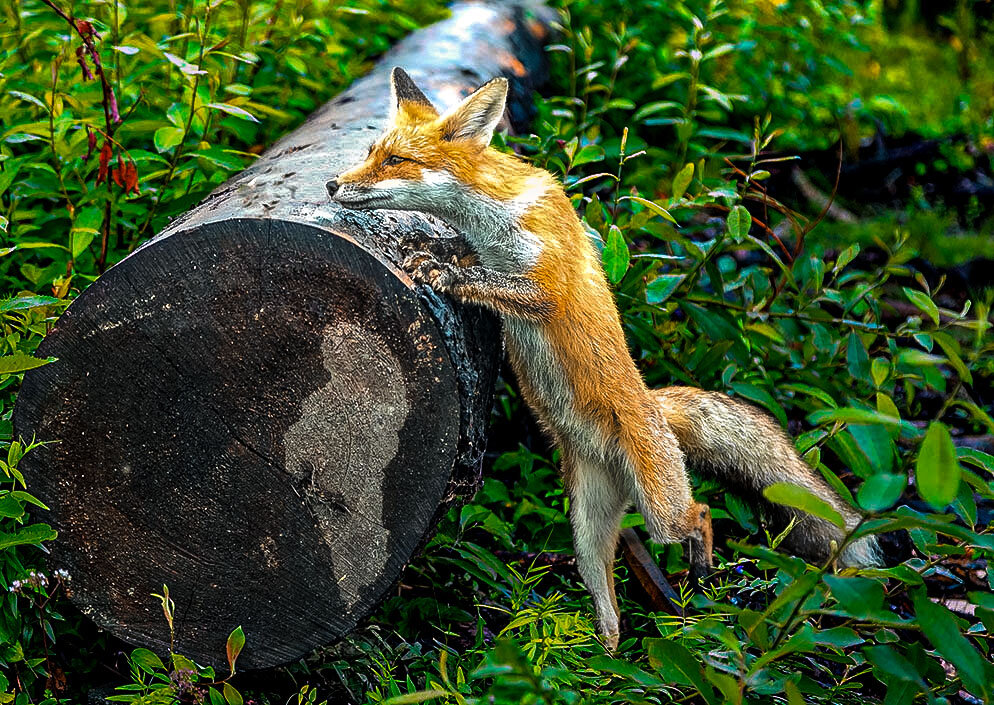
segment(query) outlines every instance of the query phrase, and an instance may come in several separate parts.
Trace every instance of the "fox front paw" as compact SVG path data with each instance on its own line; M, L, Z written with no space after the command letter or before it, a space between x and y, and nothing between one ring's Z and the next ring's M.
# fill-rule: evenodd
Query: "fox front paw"
M416 255L429 254L439 261L448 262L462 266L470 266L473 262L475 257L471 249L461 237L433 237L421 235L404 234L399 238L398 245L402 254L408 257Z
M415 235L408 233L401 235L397 241L397 244L401 252L406 255L412 255L420 252L424 252L429 249L424 235Z
M450 263L438 261L433 254L426 252L416 252L405 259L403 267L416 282L429 285L433 290L443 293L448 291L457 279L458 267Z

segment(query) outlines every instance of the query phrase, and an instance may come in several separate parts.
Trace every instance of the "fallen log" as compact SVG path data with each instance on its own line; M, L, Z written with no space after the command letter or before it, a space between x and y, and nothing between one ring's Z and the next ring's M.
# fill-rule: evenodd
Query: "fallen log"
M522 121L543 68L544 10L524 0L518 3L456 3L451 18L413 34L392 50L377 67L155 238L109 270L70 306L37 352L59 361L26 374L14 418L17 436L55 442L30 453L21 466L33 491L51 508L44 516L60 533L52 548L51 566L68 571L73 602L101 626L129 642L164 652L170 647L170 632L155 594L166 584L175 605L175 649L203 664L224 665L226 635L241 624L248 640L238 666L257 669L286 662L345 635L377 607L446 508L476 488L500 351L498 323L474 307L457 307L412 282L398 265L397 239L405 235L455 236L446 226L414 213L342 211L328 199L324 183L361 158L387 122L390 67L403 65L439 106L448 106L495 74L511 78L510 111Z

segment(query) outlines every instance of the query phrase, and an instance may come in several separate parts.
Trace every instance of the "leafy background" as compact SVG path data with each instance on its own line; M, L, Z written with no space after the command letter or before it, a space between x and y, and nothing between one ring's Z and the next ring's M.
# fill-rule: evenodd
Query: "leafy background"
M596 639L590 606L572 563L566 501L556 475L554 456L518 398L510 373L497 402L483 488L469 504L450 515L371 623L344 642L270 674L216 674L174 654L166 661L98 634L65 600L63 577L46 571L42 548L54 537L16 467L31 443L11 438L10 415L22 371L45 362L31 356L48 325L98 274L191 205L348 83L406 31L445 15L441 4L411 0L178 2L74 2L14 0L0 8L0 270L10 295L0 303L4 332L0 374L0 432L7 448L0 508L0 702L80 702L88 690L118 686L114 699L130 702L423 702L470 703L635 702L993 702L991 537L994 343L990 329L994 127L994 42L989 1L581 0L560 3L562 32L549 51L553 73L532 128L502 145L561 175L592 236L599 241L634 354L651 385L686 384L731 392L765 408L791 432L805 458L866 514L855 535L905 530L907 539L891 544L896 566L857 573L807 564L775 550L782 537L754 505L705 480L696 490L713 507L721 562L712 584L696 595L687 590L680 547L652 546L653 556L679 586L687 617L653 612L623 563L616 570L625 620L619 652L608 656ZM237 631L228 642L232 668L243 639ZM162 593L163 623L171 628L171 601Z

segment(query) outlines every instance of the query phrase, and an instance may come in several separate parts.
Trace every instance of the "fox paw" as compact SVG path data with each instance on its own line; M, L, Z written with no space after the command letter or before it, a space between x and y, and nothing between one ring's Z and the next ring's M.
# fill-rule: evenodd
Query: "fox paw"
M445 293L457 279L457 267L453 264L439 261L429 252L416 252L405 259L403 267L416 282L429 285L433 290Z
M397 242L398 246L402 253L408 255L426 251L428 247L424 235L415 235L408 233L400 236Z

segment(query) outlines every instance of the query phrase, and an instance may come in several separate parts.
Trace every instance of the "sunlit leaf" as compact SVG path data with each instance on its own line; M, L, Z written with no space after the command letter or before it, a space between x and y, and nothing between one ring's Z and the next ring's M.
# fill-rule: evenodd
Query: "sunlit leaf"
M751 226L752 220L751 216L747 209L740 205L736 205L730 212L727 218L727 225L729 233L737 242L741 242L747 235Z
M787 482L778 482L765 488L763 494L769 501L796 508L826 520L840 528L845 530L845 522L842 516L830 504L807 488Z
M959 489L961 470L954 445L948 429L943 423L937 421L930 424L920 447L915 468L916 485L920 496L932 505L937 511L949 505L955 498Z
M619 228L612 224L609 229L602 256L605 272L612 283L621 281L628 269L630 258L629 248Z

